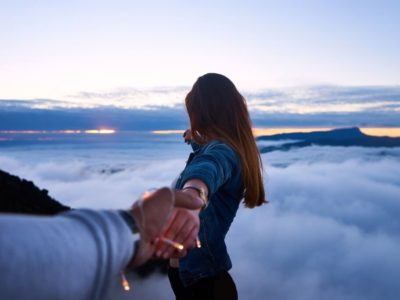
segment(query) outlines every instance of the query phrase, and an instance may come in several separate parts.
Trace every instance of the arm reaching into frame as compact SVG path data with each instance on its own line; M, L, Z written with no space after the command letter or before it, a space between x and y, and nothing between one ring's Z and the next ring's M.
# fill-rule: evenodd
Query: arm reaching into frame
M53 299L102 299L109 291L112 281L119 277L121 271L135 259L134 243L139 237L134 235L130 227L119 211L104 210L100 211L78 209L52 217L46 217L6 214L0 214L0 295L6 299ZM169 220L174 205L188 209L194 209L201 207L202 203L194 201L181 192L172 192L174 197L171 202L171 191L167 188L161 188L148 197L141 206L133 205L131 211L135 225L139 223L139 231L140 239L149 242L158 236ZM153 255L154 250L148 249L149 253L137 265L144 262ZM161 217L160 222L151 223Z

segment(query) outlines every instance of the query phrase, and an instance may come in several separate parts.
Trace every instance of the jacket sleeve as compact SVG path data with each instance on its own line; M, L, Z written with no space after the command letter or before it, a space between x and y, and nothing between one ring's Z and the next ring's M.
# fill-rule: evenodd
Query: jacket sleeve
M112 279L116 279L121 270L127 265L133 254L134 237L130 229L120 214L115 211L77 210L53 217L47 217L0 214L0 296L5 299L102 299L108 290Z
M192 159L182 174L182 180L181 178L182 185L190 179L198 179L202 181L207 185L209 193L208 192L209 197L213 194L226 182L231 178L233 172L237 172L237 161L236 154L228 145L220 143L205 146L207 148Z

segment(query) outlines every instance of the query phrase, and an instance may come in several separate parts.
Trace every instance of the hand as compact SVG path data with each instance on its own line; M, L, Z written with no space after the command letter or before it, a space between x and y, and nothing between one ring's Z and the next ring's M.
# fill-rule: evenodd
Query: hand
M131 212L139 229L141 239L139 248L134 259L130 265L135 267L141 265L153 256L155 249L154 241L165 229L173 218L175 219L175 213L173 213L173 206L189 209L198 209L202 207L202 201L180 191L173 191L168 188L162 188L144 196L143 199L134 203L131 209Z
M164 232L162 233L162 237L173 241L179 243L183 245L185 250L193 248L195 245L195 241L197 237L200 225L199 217L198 215L200 210L190 210L178 208L175 208L169 223L167 225ZM165 259L173 257L181 257L186 255L186 251L178 251L173 247L159 241L156 246L156 257L159 257Z
M192 133L190 129L187 129L184 133L183 135L184 141L186 144L190 144L192 139Z

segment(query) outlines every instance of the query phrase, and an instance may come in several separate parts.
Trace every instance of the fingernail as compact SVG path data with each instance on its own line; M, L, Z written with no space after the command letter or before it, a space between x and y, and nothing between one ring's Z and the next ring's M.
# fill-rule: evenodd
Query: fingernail
M168 253L164 253L163 255L163 259L167 259L169 257Z
M160 251L162 250L158 250L156 254L157 257L161 257L162 252Z

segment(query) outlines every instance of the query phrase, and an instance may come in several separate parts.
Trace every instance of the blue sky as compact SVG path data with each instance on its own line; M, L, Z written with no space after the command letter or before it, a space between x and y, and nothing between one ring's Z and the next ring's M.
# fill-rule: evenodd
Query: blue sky
M400 2L387 0L379 1L360 0L310 1L113 1L1 1L0 18L0 99L25 99L46 98L65 99L83 92L106 93L128 88L189 87L199 75L211 71L223 73L230 77L241 90L250 91L258 89L311 85L344 85L349 86L400 85L400 41L397 37L400 29ZM83 105L91 100L82 97L79 102ZM153 104L152 99L148 99L149 106Z

